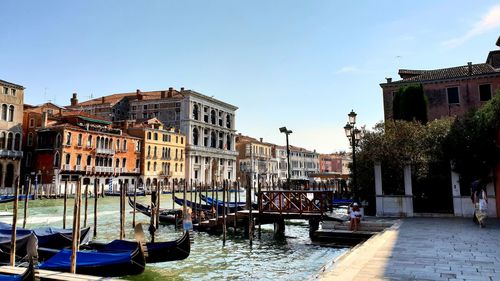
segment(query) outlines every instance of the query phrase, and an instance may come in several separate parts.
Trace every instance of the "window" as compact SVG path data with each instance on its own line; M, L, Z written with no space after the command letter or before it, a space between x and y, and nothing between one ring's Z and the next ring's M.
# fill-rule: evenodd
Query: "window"
M151 164L148 160L147 165L147 171L150 171L150 164Z
M89 135L87 141L87 147L90 147L88 148L92 147L92 135Z
M121 161L117 158L115 162L115 167L118 168L119 168L120 162Z
M136 167L135 165L136 169L138 169L140 168L140 161L138 158L136 161Z
M61 146L62 142L62 138L60 134L59 133L56 137L55 148L59 148Z
M64 144L68 145L71 145L71 132L68 132L66 136L66 143Z
M215 110L212 110L211 113L211 122L214 126L216 123L216 114Z
M1 115L1 119L6 121L7 119L7 111L8 109L6 104L2 104Z
M180 143L183 144L183 137L180 137Z
M133 107L132 105L132 110L136 110L137 107L134 105Z
M69 165L70 163L70 158L71 158L70 154L66 154L65 159L65 164Z
M32 146L33 144L33 133L28 133L27 140L27 146Z
M34 118L30 118L29 123L29 127L31 128L35 127L35 122Z
M147 110L147 105L143 105L143 109L146 110Z
M181 162L180 167L180 172L182 172L183 168L183 164Z
M156 171L157 165L157 164L155 161L153 164L153 171Z
M492 96L491 91L491 84L484 84L479 86L480 97L480 101L486 101L490 100Z
M83 138L82 134L78 134L77 141L77 146L81 147L82 146Z
M16 133L15 135L14 144L14 150L18 151L20 150L21 142L21 135L20 133Z
M7 138L7 150L11 150L13 149L13 145L14 139L13 133L8 133Z
M198 114L198 105L195 104L193 107L193 118L194 120L198 120L199 117L198 116L199 112Z
M151 148L148 144L147 151L147 156L150 157L151 152Z
M127 140L124 140L123 143L123 151L127 151Z
M54 156L54 167L59 167L60 163L60 157L59 152L56 151L55 155Z
M5 147L6 134L4 132L0 132L0 149L4 149Z
M140 141L137 141L135 144L135 150L136 152L140 152L141 150L141 145Z
M6 87L3 88L3 92L6 96L8 93L8 88Z
M12 122L14 118L14 107L15 106L11 105L9 107L9 117L8 119L10 119L7 121Z
M198 145L198 140L199 136L198 133L198 129L196 128L194 128L193 131L193 145Z
M30 167L31 165L31 160L32 156L31 152L27 152L26 156L26 160L25 165L26 167Z
M447 92L448 102L450 104L459 104L459 92L458 87L450 87L452 88L447 88Z
M91 165L92 158L89 154L87 157L86 165L89 166Z
M147 117L147 113L143 113L143 118L146 119Z
M147 135L147 139L150 140L151 140L152 135L151 132L148 132Z
M178 136L176 136L175 144L176 143L178 143Z
M231 115L227 115L226 118L226 126L227 128L231 128Z
M11 94L14 96L16 96L16 89L11 89Z
M123 158L122 161L122 167L125 168L126 166L126 158Z
M117 150L120 150L121 149L120 144L120 140L117 140L116 142L116 146Z
M79 166L81 165L81 161L82 157L79 153L77 156L76 165Z
M154 136L154 140L157 141L158 139L158 135L155 131Z

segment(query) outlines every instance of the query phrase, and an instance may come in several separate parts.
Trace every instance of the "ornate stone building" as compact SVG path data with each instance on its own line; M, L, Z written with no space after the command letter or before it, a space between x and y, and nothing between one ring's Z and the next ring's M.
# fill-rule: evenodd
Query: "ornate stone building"
M7 81L0 80L0 193L12 193L14 185L16 184L16 178L20 180L22 185L22 179L19 178L20 172L21 161L23 154L21 147L22 141L23 104L24 98L24 87Z
M258 140L248 136L244 136L240 134L236 138L236 147L238 154L236 166L238 167L238 172L237 176L242 186L246 186L248 182L247 177L250 177L251 182L251 186L256 186L259 180L268 184L276 183L278 179L278 163L277 159L274 155L274 144L263 142L262 138Z

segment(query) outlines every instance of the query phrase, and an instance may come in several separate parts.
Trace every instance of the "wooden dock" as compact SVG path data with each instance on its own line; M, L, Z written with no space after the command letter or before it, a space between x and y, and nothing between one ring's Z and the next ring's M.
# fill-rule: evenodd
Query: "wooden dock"
M38 280L43 280L66 281L83 281L87 280L91 281L96 280L118 281L120 279L111 278L107 278L95 276L87 275L66 273L46 270L35 269L35 275ZM5 274L23 274L27 268L18 267L6 266L0 266L0 273Z

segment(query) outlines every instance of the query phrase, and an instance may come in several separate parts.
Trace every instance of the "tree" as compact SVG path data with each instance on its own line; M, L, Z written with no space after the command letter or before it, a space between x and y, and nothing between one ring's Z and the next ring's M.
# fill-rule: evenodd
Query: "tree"
M395 94L393 101L393 119L396 120L417 121L425 125L428 121L428 102L426 97L423 92L423 88L421 84L417 85L411 85L400 88Z

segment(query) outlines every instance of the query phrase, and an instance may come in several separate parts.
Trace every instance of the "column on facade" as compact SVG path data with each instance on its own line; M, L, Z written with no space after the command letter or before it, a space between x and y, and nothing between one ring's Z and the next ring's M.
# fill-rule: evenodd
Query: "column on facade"
M405 194L403 208L404 208L403 212L405 212L407 216L412 217L413 215L413 204L412 185L411 164L410 166L409 164L404 166L404 180Z

